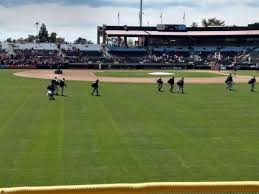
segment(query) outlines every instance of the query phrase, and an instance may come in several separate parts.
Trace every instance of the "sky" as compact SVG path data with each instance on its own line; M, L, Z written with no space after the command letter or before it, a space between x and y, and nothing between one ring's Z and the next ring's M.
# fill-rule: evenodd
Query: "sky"
M59 37L63 37L68 41L73 41L80 36L96 42L96 35L97 27L104 24L109 25L118 25L118 13L120 13L120 25L139 25L139 0L0 0L0 40L4 40L9 37L14 38L26 37L30 34L35 35L37 31L35 24L37 22L46 24L49 32L57 32ZM163 12L163 23L172 24L182 24L185 12L185 24L189 25L193 22L199 22L204 18L216 17L220 19L225 20L227 25L246 25L252 23L259 22L259 0L143 0L144 5L143 25L155 26L159 23L161 23L160 16Z

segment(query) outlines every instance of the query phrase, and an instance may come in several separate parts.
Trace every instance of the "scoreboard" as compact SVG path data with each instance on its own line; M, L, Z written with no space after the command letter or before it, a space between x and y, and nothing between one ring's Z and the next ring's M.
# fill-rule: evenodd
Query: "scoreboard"
M158 24L157 26L157 30L160 31L171 31L186 32L187 30L186 25L182 24Z

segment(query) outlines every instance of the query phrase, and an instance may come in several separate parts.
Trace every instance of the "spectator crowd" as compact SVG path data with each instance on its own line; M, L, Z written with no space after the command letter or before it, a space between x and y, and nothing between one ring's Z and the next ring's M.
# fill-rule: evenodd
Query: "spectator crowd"
M1 67L14 68L36 68L39 66L43 66L49 68L55 67L61 64L72 63L79 63L81 64L105 62L112 63L139 63L143 64L152 63L160 63L164 64L177 63L195 63L202 64L210 66L215 69L217 69L222 65L229 65L233 63L251 63L251 58L249 52L187 52L166 52L144 51L140 49L139 53L135 51L133 52L121 52L117 48L118 52L112 53L108 56L103 52L96 50L89 50L89 48L81 47L86 50L82 50L78 47L74 47L69 45L66 47L62 47L58 46L56 49L44 50L36 49L32 48L20 49L14 47L11 53L6 50L0 49L0 63Z

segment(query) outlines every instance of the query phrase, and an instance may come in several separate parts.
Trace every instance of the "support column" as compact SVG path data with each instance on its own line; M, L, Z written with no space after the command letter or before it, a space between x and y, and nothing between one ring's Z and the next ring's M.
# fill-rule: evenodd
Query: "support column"
M98 25L97 32L97 44L100 44L100 27Z
M122 37L118 36L118 46L121 46L121 38Z
M127 36L124 36L124 43L127 48L128 46L128 41Z

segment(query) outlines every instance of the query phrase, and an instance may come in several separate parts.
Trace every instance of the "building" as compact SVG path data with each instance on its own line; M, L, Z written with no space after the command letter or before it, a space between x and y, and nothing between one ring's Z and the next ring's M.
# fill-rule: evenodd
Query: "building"
M108 26L104 25L97 28L97 40L98 44L102 43L108 45L111 40L118 46L128 46L128 38L136 38L135 46L144 46L148 47L159 46L190 46L188 47L197 46L216 46L220 47L225 46L233 46L237 47L244 46L250 46L252 47L259 46L259 24L252 24L247 26L243 26L219 27L187 27L184 25L169 25L164 24L160 25L157 25L157 27L148 27L126 26Z

